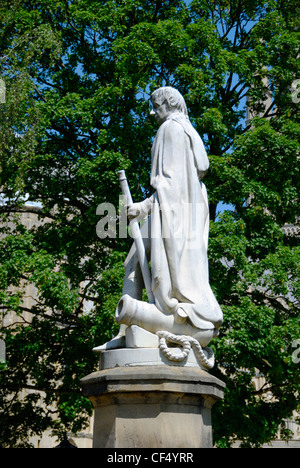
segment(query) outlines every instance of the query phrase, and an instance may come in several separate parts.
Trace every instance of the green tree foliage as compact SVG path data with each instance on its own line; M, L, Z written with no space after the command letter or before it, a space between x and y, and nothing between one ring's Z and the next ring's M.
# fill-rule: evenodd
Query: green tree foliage
M0 338L6 341L7 363L1 367L0 380L1 421L0 440L4 447L27 446L29 434L40 434L48 427L57 435L81 430L91 409L89 402L81 396L79 379L96 368L97 360L91 349L115 334L114 310L121 293L124 259L131 243L130 238L96 237L97 206L106 201L118 206L120 192L116 170L127 170L134 200L140 200L149 194L150 146L156 130L149 116L149 93L160 85L173 85L185 96L192 122L203 138L212 165L206 179L210 203L211 227L209 250L211 284L224 312L225 321L220 335L213 344L218 364L213 372L228 384L225 399L214 408L215 442L221 447L241 439L243 446L258 446L274 438L278 428L296 409L299 390L299 364L293 358L293 344L299 336L299 247L296 237L285 235L282 225L295 223L299 214L299 101L290 88L299 75L299 12L296 0L194 0L190 2L139 0L2 0L0 10L0 76L6 83L6 102L0 105L0 184L1 190L0 311L3 321ZM27 284L34 285L39 293L31 311L24 306L23 296ZM22 213L31 211L38 215L39 221L27 230L21 222ZM254 388L253 377L258 374L265 378L260 389ZM219 202L229 205L231 209L219 214ZM13 327L8 318L13 311L19 319ZM94 305L89 313L85 313L85 300ZM25 200L37 201L39 206L23 205ZM42 391L24 396L23 389ZM246 96L251 119L246 120Z

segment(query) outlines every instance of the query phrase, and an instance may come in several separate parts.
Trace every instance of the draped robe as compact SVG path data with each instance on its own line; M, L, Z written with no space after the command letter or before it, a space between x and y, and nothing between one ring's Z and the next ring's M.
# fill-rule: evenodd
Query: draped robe
M156 190L152 197L151 222L151 260L152 286L156 307L165 314L175 314L179 307L183 309L190 321L196 328L205 329L219 328L223 320L222 312L209 285L207 249L208 248L209 210L206 189L201 179L209 167L207 155L200 137L184 114L174 113L160 126L152 147L152 160L151 185Z

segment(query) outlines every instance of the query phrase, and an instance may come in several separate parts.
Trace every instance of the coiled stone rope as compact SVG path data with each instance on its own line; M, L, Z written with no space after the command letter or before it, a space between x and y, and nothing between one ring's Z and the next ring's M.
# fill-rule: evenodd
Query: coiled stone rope
M206 354L203 350L201 346L197 340L189 336L181 335L175 335L169 332L165 331L159 331L156 333L159 338L159 347L166 358L167 357L169 360L178 362L182 361L187 358L189 354L192 346L196 356L199 360L202 366L208 369L213 368L214 364L214 355L211 349L208 347L205 348ZM167 342L174 343L179 345L184 349L179 353L174 353L171 348L167 347Z

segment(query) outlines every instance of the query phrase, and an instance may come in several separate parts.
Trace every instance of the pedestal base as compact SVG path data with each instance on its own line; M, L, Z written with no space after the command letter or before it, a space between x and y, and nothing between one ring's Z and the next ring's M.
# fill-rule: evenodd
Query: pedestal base
M92 401L94 408L94 448L211 448L213 444L212 440L211 409L214 403L223 397L224 383L200 368L192 367L173 367L165 365L147 366L137 366L117 367L98 371L82 379L83 393Z

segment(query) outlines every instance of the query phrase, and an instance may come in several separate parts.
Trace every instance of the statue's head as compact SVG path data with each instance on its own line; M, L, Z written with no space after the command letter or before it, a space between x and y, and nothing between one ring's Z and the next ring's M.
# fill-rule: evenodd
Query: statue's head
M183 115L188 116L186 104L184 99L180 92L174 88L170 87L161 87L156 90L152 93L150 98L153 106L153 112L150 113L155 114L159 123L162 123L171 113L175 112L185 114Z

